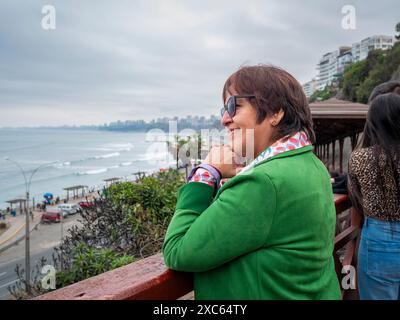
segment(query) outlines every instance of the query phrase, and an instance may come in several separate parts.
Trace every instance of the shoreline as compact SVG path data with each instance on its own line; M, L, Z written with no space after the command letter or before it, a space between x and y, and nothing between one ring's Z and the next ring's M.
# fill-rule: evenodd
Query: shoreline
M70 196L68 200L66 196L63 197L54 195L53 202L58 196L59 198L58 204L46 205L46 208L50 207L51 208L63 203L70 203L75 204L82 201L86 201L86 197L90 201L96 196L98 196L98 192L102 192L103 188L108 188L113 183L107 183L103 181L102 182L91 186L87 187L83 197L82 198L81 193L76 197ZM143 173L147 176L151 176L160 172L164 170L176 169L175 167L172 166L164 168L160 168L156 170L140 170L136 173ZM30 199L30 206L32 209L33 213L44 212L36 207L39 204L43 204L44 200L37 202L34 196L33 198ZM127 177L121 177L117 182L131 182L133 183L137 181L138 177L137 175L134 179L127 179ZM191 165L186 166L182 165L177 169L181 173L186 174L186 168L188 166L187 173L190 173ZM12 217L11 212L7 212L7 207L5 208L0 208L0 213L4 214L9 217ZM12 209L16 211L16 216L21 215L19 205L15 205L17 206ZM32 204L34 200L34 205ZM24 210L24 207L21 208Z

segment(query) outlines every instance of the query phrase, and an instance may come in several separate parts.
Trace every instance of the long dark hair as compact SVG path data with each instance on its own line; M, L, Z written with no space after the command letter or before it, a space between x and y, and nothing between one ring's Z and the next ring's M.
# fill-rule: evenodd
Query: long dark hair
M377 181L373 181L383 193L385 195L387 195L387 187L384 182L384 173L388 171L392 174L395 183L398 199L400 195L400 188L398 168L400 161L400 95L393 93L388 93L379 95L373 99L368 112L362 139L356 149L372 147L374 165L378 170ZM362 203L360 194L351 194L353 198L358 205ZM360 210L356 204L356 209Z
M392 92L396 93L400 95L400 81L389 81L379 85L374 88L368 100L368 104L372 104L370 103L378 96L383 94Z

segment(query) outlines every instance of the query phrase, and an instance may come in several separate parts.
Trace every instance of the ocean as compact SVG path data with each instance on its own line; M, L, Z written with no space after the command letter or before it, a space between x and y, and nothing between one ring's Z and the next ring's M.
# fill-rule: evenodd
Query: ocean
M169 152L163 136L156 137L142 132L116 132L88 130L48 129L0 129L0 209L4 209L8 206L6 201L17 198L25 197L25 182L22 170L5 158L18 162L26 174L27 181L35 169L42 166L33 176L30 188L30 198L34 197L36 203L44 200L43 193L51 192L55 197L66 198L66 192L63 188L78 185L86 185L90 188L100 188L105 184L104 179L115 177L119 177L125 180L134 180L136 171L153 172L162 168L174 166L175 161Z

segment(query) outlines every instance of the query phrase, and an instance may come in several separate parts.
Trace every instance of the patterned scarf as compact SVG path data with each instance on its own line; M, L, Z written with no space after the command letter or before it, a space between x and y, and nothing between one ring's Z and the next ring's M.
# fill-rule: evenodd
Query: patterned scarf
M268 159L281 153L297 149L307 146L311 144L305 132L301 131L302 132L298 132L292 136L286 136L277 141L265 150L258 156L248 165L241 170L237 175L242 174L250 170L258 164L267 160ZM220 187L225 183L228 179L222 179L220 183Z

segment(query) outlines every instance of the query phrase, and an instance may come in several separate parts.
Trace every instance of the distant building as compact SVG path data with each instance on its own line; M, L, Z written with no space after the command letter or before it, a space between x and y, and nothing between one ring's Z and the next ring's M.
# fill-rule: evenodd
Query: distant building
M351 48L352 54L352 62L355 62L360 61L360 57L361 53L360 51L361 47L361 43L359 42L352 44L352 50Z
M303 89L305 94L307 98L310 98L313 93L317 90L317 82L316 78L311 79L313 80L307 82L304 84L303 85Z
M367 58L370 51L377 49L387 50L392 48L396 39L392 36L378 35L373 35L375 36L368 37L364 39L360 42L352 44L352 52L353 62L361 61Z
M344 50L337 58L337 73L338 75L342 75L346 67L352 63L352 51L349 47L347 51Z
M336 65L338 53L337 49L336 51L326 53L323 56L320 60L317 66L317 71L318 73L317 78L318 80L317 89L320 90L324 89L326 85L328 85L331 81L335 72Z
M350 51L352 49L349 47L340 47L339 49L331 52L326 53L320 60L317 66L318 73L317 80L318 78L317 90L322 90L328 85L332 84L337 78L340 73L338 69L338 58L345 53Z
M331 85L333 83L337 83L336 81L343 73L346 67L347 66L354 62L361 61L367 58L370 51L377 49L387 50L392 48L396 40L394 36L374 35L352 44L352 47L343 46L337 50L324 54L317 65L317 80L316 88L313 90L313 80L304 84L303 88L308 98L316 90L323 90L327 85Z

